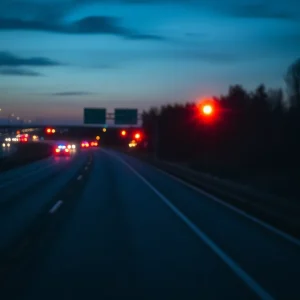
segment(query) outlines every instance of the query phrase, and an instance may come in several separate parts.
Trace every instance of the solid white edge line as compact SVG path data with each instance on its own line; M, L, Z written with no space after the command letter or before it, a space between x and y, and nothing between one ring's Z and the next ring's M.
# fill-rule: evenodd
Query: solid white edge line
M209 193L203 190L202 189L192 185L177 177L154 166L153 166L156 170L162 173L183 184L201 194L226 207L241 215L250 220L269 230L285 239L299 247L300 247L300 240L277 228L261 220L232 205Z
M255 223L276 234L288 241L299 247L300 247L300 240L281 230L255 217L236 207L205 191L200 188L193 185L157 167L153 165L149 164L152 167L158 171L168 176L195 191L205 196L222 205L239 214ZM140 160L139 161L146 164L148 164L147 163ZM132 158L135 159L137 158Z
M121 158L115 155L115 157L125 165L157 195L177 216L214 252L243 282L262 299L267 300L275 299L266 291L253 279L233 260L222 250L204 233L191 221L177 208L162 194L149 182L131 166Z
M82 175L79 175L77 178L77 180L81 180L82 179Z
M59 200L59 201L55 203L53 207L49 210L50 215L51 214L55 213L58 209L63 203L63 201Z

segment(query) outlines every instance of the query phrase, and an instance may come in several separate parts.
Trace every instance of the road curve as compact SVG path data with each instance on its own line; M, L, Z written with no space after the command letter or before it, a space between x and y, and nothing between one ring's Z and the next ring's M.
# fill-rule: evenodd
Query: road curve
M3 282L1 300L9 295L10 299L133 299L300 299L299 281L300 275L300 247L295 243L249 219L152 167L131 157L113 151L90 149L94 159L88 162L72 182L63 177L60 188L68 183L68 192L60 193L46 216L48 221L32 244L29 252L16 267L12 267ZM50 190L42 187L39 192L39 200L43 198ZM34 226L39 227L38 221Z

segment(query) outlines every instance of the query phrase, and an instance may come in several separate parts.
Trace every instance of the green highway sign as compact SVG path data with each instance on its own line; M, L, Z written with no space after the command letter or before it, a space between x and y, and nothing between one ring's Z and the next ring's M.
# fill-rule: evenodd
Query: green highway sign
M136 109L115 109L114 118L116 126L117 125L136 125L138 120L138 110Z
M84 124L102 124L100 125L106 124L106 109L104 108L84 108Z

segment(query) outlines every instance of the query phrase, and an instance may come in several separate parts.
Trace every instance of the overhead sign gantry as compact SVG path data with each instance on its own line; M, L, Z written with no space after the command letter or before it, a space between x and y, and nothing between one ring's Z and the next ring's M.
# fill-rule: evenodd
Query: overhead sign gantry
M136 125L138 121L138 110L136 109L120 108L116 108L113 113L106 113L106 109L104 108L84 108L84 124L105 125L108 119L113 120L116 125Z

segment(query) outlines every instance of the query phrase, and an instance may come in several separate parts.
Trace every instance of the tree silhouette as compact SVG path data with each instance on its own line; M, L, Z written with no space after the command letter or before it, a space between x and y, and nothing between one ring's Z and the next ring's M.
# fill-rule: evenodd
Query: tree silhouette
M285 80L287 88L287 91L290 98L290 104L295 107L299 107L300 105L300 58L290 65L285 76Z
M229 87L227 94L212 98L218 106L217 115L207 122L204 115L199 112L199 106L195 103L165 105L159 108L153 108L143 114L143 126L149 140L149 147L145 150L150 153L157 149L157 155L161 159L187 163L191 166L199 170L216 174L226 177L232 177L238 180L257 179L262 177L268 179L277 177L284 178L286 186L292 191L290 184L300 179L300 142L299 138L300 128L300 97L299 82L300 59L290 67L286 78L289 85L290 93L293 97L293 105L289 107L285 105L284 93L281 89L267 89L262 83L253 91L248 92L240 85L233 85ZM153 147L152 141L157 141L158 148ZM279 186L274 186L274 189L279 189ZM295 193L300 193L297 188Z

